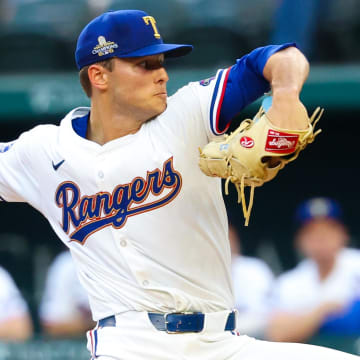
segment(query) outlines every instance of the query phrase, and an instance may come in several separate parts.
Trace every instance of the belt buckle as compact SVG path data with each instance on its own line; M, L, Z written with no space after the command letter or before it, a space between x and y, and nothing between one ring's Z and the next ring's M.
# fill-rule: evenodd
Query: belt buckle
M165 328L166 333L170 334L174 334L185 333L189 331L172 331L168 329L168 325L169 321L167 319L168 316L171 315L180 315L193 314L193 312L173 312L169 313L166 313L164 314Z

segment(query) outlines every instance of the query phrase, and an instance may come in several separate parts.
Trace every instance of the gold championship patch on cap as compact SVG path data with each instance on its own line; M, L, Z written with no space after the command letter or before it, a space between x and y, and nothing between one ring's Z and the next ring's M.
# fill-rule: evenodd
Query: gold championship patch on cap
M98 43L94 48L93 47L92 54L98 54L98 56L101 56L109 54L114 52L114 49L118 48L118 44L115 44L117 43L111 41L107 41L104 36L99 36L98 39Z

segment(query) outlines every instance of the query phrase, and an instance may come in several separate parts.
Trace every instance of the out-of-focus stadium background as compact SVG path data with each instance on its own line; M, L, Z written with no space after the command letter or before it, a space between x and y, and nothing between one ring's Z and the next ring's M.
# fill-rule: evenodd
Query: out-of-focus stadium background
M241 208L236 203L235 190L226 198L229 214L241 233L243 250L247 254L262 256L272 267L275 273L293 267L297 259L292 239L295 228L293 215L298 202L313 196L328 196L339 201L344 209L346 222L352 235L352 246L360 246L360 230L358 216L359 200L357 180L360 176L358 157L359 131L356 123L360 115L360 8L357 0L222 0L0 0L0 105L1 141L5 142L14 139L22 132L40 123L58 123L71 108L89 104L79 84L73 55L78 34L88 21L104 11L132 8L143 9L155 17L161 34L167 42L192 43L195 47L193 54L183 59L168 62L170 94L187 82L211 77L218 68L230 66L235 60L258 46L296 40L312 63L311 74L303 90L302 99L311 112L318 104L327 110L320 123L324 133L273 181L255 192L255 201L249 227L244 229ZM47 269L54 256L64 248L44 218L29 206L21 204L1 204L0 263L11 273L29 305L34 319L36 332L40 333L37 311L44 284ZM40 339L24 345L23 352L14 355L12 346L0 348L0 359L61 359L80 358L77 346L84 351L84 341L46 342ZM247 108L233 124L233 129L244 116L252 116L259 104ZM352 342L340 345L360 354L360 342ZM332 340L325 339L330 345Z

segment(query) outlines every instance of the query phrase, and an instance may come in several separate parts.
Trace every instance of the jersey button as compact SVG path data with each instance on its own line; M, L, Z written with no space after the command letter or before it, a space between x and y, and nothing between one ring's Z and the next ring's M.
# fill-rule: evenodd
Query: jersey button
M100 170L98 173L98 177L102 179L104 178L104 174L103 171Z
M148 280L144 280L142 284L144 285L142 286L146 286L145 287L149 285L149 281Z
M127 244L126 240L121 240L120 245L123 247L125 247Z

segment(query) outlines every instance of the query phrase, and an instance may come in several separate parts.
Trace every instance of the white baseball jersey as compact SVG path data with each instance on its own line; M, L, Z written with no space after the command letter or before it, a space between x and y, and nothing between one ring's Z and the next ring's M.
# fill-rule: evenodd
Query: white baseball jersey
M28 309L26 304L15 283L10 275L4 268L0 267L0 322L2 322L27 315Z
M216 132L216 112L222 95L223 83L228 71L221 70L215 79L205 86L198 83L191 83L169 98L167 110L155 119L144 124L136 134L128 135L109 142L102 146L79 136L73 129L72 120L87 115L89 108L79 108L71 111L59 125L41 125L24 134L1 154L0 169L0 194L5 201L26 201L45 215L58 236L71 250L81 282L88 293L94 320L132 309L142 311L198 311L209 312L233 308L233 299L230 266L231 259L227 233L227 218L221 192L220 179L205 176L198 167L198 148L204 146ZM218 86L218 96L213 98L214 86Z
M43 296L39 310L41 320L46 323L59 323L69 321L75 318L77 318L91 312L90 311L87 294L79 282L74 264L73 260L69 251L64 251L57 256L49 267Z

